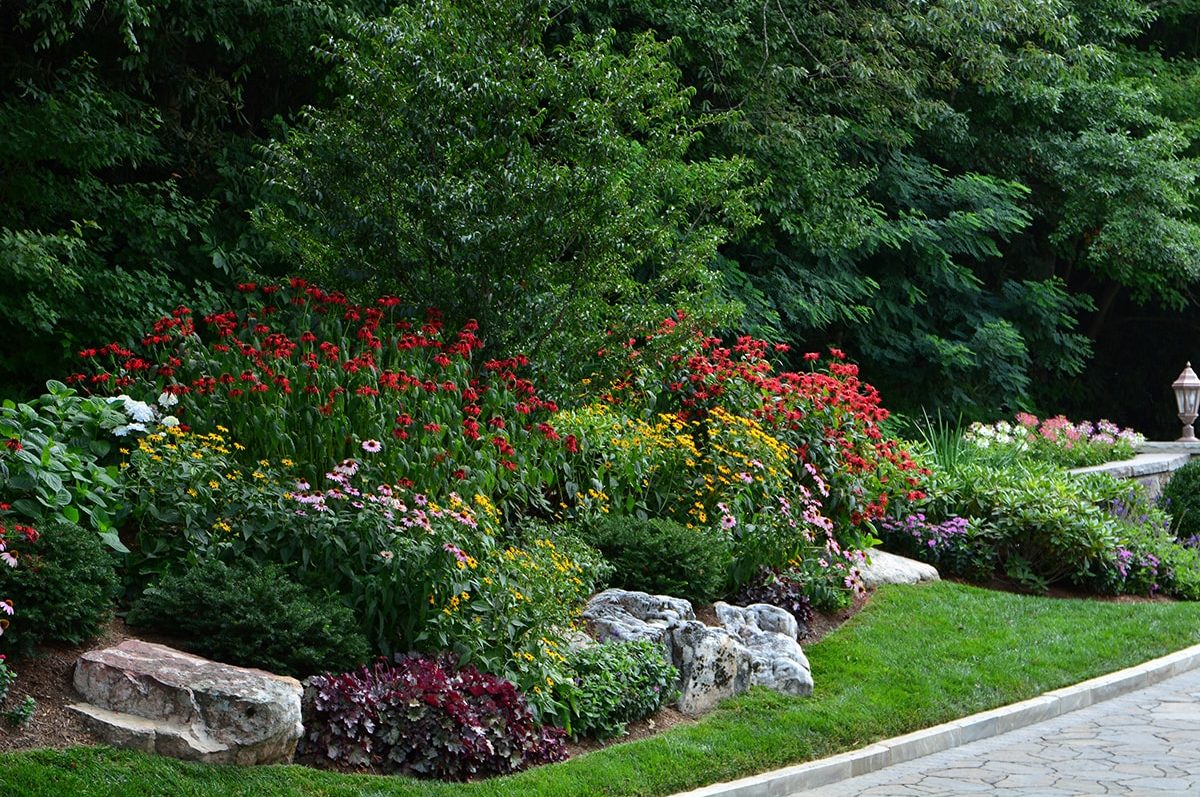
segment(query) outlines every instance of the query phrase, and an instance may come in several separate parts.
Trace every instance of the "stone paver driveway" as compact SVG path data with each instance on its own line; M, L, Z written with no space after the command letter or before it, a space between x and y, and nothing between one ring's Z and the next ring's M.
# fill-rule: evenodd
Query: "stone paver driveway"
M1028 727L802 793L808 797L910 796L989 794L1056 796L1065 795L1171 795L1175 797L1200 797L1200 670L1195 670L1141 690Z

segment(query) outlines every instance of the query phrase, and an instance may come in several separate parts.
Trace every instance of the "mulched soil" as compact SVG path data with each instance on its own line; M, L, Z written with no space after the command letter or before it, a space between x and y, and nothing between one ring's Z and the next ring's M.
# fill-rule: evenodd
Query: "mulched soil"
M30 656L11 663L18 676L7 704L11 706L28 694L37 700L37 709L29 722L18 729L0 721L0 752L28 748L57 748L94 743L79 717L66 707L81 700L73 685L74 666L79 656L89 650L114 646L127 639L136 638L178 647L179 641L170 637L128 629L120 618L113 618L98 638L80 646L42 645Z
M83 646L43 646L33 655L13 662L13 669L19 674L8 705L30 694L37 700L37 710L29 723L17 729L0 722L0 752L33 748L60 748L94 743L82 723L66 706L79 701L72 682L75 663L80 655L89 650L116 645L127 639L138 638L179 647L178 640L129 630L120 618L113 618L99 638ZM568 744L568 752L572 757L615 744L649 737L681 724L692 723L695 719L668 707L647 718L630 724L625 735L605 741L582 740ZM833 613L816 615L800 642L806 646L814 643L862 609L870 596L859 597L849 609ZM711 625L718 623L712 605L697 608L697 618ZM304 755L297 762L314 766L326 763Z

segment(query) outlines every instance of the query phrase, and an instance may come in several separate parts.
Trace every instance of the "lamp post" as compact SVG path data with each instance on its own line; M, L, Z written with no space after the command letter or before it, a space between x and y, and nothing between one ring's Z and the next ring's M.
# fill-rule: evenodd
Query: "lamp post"
M1192 369L1189 361L1172 386L1176 399L1178 410L1178 417L1183 425L1182 435L1177 442L1185 442L1198 441L1192 426L1198 415L1198 406L1200 406L1200 378Z

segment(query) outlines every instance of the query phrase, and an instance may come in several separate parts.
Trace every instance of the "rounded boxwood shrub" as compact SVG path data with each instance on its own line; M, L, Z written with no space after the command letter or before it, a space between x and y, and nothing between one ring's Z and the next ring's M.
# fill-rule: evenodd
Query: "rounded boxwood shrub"
M346 674L314 676L309 682L304 701L304 722L313 751L335 761L352 766L371 766L383 771L454 780L508 773L530 765L565 759L562 730L537 725L524 697L511 682L468 666L459 668L452 657L399 657L394 666L385 659Z
M1172 516L1174 523L1173 527L1176 535L1179 539L1186 542L1195 539L1200 539L1200 459L1193 459L1174 472L1163 490L1158 504Z
M43 642L81 644L97 636L112 615L113 601L119 586L111 553L95 532L64 520L49 520L38 524L38 537L32 541L22 541L18 549L18 567L0 566L0 596L11 600L21 617L0 639L0 645L17 655L28 654L36 644Z
M675 697L678 671L667 659L662 646L647 639L602 643L577 650L569 656L568 665L574 674L569 732L575 737L587 736L603 739L623 734L628 723L649 716Z
M207 559L183 573L165 577L136 600L127 617L127 623L184 638L190 651L219 661L302 677L325 671L350 669L370 659L371 653L352 613L334 596L323 597L294 582L279 567L240 563L230 566L216 559Z
M707 603L721 595L732 563L732 555L728 538L719 531L708 527L688 528L682 524L668 519L641 520L631 516L605 517L595 523L589 543L601 551L615 569L609 583L614 587L684 598L695 603Z

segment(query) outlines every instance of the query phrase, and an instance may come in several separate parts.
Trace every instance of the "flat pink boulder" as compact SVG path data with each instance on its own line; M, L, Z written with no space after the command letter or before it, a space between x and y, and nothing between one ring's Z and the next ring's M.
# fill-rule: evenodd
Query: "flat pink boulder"
M301 734L301 685L295 678L219 663L161 645L130 639L115 647L83 653L76 666L73 683L86 702L70 706L103 742L188 760L246 765L290 762Z

